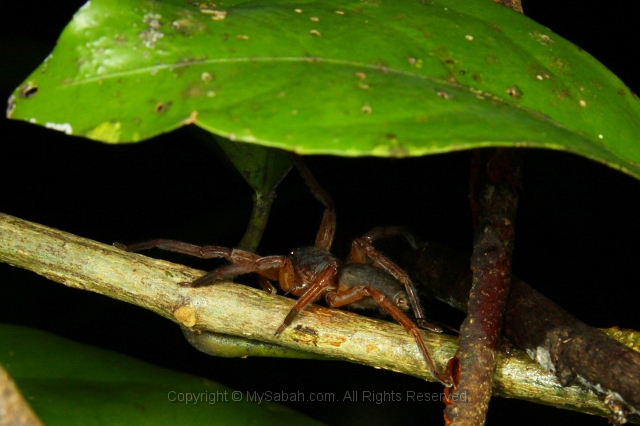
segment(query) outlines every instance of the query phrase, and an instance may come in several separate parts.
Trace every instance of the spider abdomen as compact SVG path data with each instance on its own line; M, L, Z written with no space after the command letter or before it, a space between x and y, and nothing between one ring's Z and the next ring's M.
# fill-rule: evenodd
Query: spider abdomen
M338 279L338 287L340 292L344 292L348 289L358 286L368 286L373 287L379 290L397 307L403 311L407 311L409 308L408 298L403 284L388 273L380 269L370 265L364 264L350 264L343 267L339 270ZM379 309L380 305L371 297L366 297L351 304L349 307L357 309Z

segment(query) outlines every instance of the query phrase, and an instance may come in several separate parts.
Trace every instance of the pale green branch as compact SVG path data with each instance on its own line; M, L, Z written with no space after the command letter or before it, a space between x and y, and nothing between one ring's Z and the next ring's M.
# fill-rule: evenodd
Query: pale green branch
M242 347L260 346L262 341L275 346L261 346L268 351L281 351L279 346L395 371L434 381L413 339L398 324L367 318L343 311L312 306L304 310L279 339L274 333L294 303L292 299L270 295L263 291L227 282L196 289L179 287L178 282L192 281L205 272L168 262L122 251L114 247L0 213L0 261L33 271L50 279L71 287L92 291L148 309L188 329L243 337ZM494 395L523 399L554 406L608 417L608 411L595 395L574 387L561 387L553 375L543 371L522 352L515 356L500 356L494 380ZM423 337L439 370L443 370L446 360L456 352L456 337L424 332ZM228 344L237 352L237 339Z

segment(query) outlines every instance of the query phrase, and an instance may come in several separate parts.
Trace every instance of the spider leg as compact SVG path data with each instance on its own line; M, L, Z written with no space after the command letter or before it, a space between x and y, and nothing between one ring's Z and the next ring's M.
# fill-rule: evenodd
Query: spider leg
M321 225L316 238L315 247L330 251L336 228L336 216L333 201L330 195L324 190L323 190L306 165L298 155L292 154L291 156L292 160L309 189L316 199L325 205L325 209Z
M278 279L278 269L282 264L281 260L287 258L282 256L275 256L261 257L253 253L236 249L232 249L232 255L227 259L235 263L215 269L192 282L179 283L184 287L198 287L207 285L217 280L254 272L259 274L262 287L271 294L275 290L268 280L274 280ZM263 282L261 278L265 278Z
M415 236L411 233L407 227L401 226L388 226L386 227L378 227L374 228L365 234L362 238L366 238L370 241L373 242L379 239L397 236L401 236L405 238L410 245L415 249L419 248L420 245L417 242Z
M380 239L398 236L404 237L411 246L416 250L419 246L414 236L406 227L400 226L390 226L386 227L378 227L374 228L361 237L353 241L361 241L364 243L369 243L370 248L365 248L360 245L352 244L352 248L346 263L366 263L367 250L376 250L373 246L373 242Z
M396 264L376 249L373 245L373 241L378 239L401 235L405 237L409 243L415 246L415 239L405 227L378 227L370 231L362 237L355 239L352 243L352 247L347 263L359 263L366 264L366 258L369 257L374 261L374 265L381 268L390 274L405 286L410 303L418 324L422 327L431 331L441 333L442 328L427 321L423 310L414 284L408 275Z
M336 282L337 270L334 265L328 265L318 277L314 281L310 288L299 298L280 326L275 333L276 336L280 335L286 327L288 327L302 309L322 296L324 291L336 289Z
M383 292L374 287L368 286L357 286L338 292L330 292L325 297L327 304L331 307L339 307L351 304L365 297L372 297L378 304L404 327L407 332L413 336L420 349L430 371L436 379L448 387L452 385L450 379L443 374L438 372L431 358L417 326L387 298Z
M199 246L174 240L158 239L149 241L127 245L114 243L115 247L129 252L133 252L155 248L181 253L205 259L218 258L224 258L233 264L221 267L204 275L193 282L179 283L184 287L200 287L222 278L254 272L259 273L259 280L263 289L273 295L277 290L268 280L278 280L277 271L270 270L269 266L265 266L273 256L263 258L256 254L248 251L217 246ZM264 261L259 263L259 259Z
M226 258L231 255L232 249L217 246L203 247L175 240L161 239L154 240L127 245L116 243L112 244L118 248L130 252L135 252L154 248L158 248L201 258ZM203 249L208 249L209 254L207 255L203 254Z
M112 244L118 248L130 252L136 252L149 249L156 248L188 255L204 259L223 258L233 263L253 263L262 257L254 253L244 250L219 246L200 246L179 241L163 239L154 240L127 245L116 243Z
M258 280L262 287L267 293L272 294L277 294L277 290L273 285L267 278L262 275L258 275Z

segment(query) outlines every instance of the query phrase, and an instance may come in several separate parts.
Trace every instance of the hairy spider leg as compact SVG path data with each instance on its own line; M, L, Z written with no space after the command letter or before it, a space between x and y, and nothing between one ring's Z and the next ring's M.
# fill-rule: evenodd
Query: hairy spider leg
M293 321L300 311L304 309L308 305L312 303L322 296L324 292L335 290L337 287L336 281L337 269L334 265L328 265L323 271L314 281L305 293L302 294L275 333L276 336L280 335Z
M130 252L135 252L155 248L171 251L205 259L214 258L225 258L229 260L232 255L232 249L216 246L209 246L203 247L175 240L163 239L156 239L154 240L127 245L116 243L112 244L118 248Z
M285 256L275 256L261 257L253 253L237 249L231 249L233 254L237 252L237 256L231 256L229 260L234 263L216 269L208 273L191 283L179 283L183 286L197 287L209 284L217 280L233 277L239 275L250 273L258 273L260 283L264 290L270 293L275 292L275 289L268 280L278 280L280 276L280 271L284 263L289 262Z
M366 264L366 258L369 257L374 261L374 265L377 265L390 274L405 286L410 303L416 317L416 321L422 327L431 331L440 333L444 330L440 327L427 321L420 303L418 294L414 284L408 275L396 264L380 252L373 246L373 242L379 239L391 237L400 235L405 237L412 246L417 247L414 238L405 227L378 227L373 229L360 238L353 240L351 251L348 257L347 263L361 263Z
M432 375L447 387L451 387L452 383L446 376L438 372L427 349L417 326L387 298L383 292L374 287L363 285L365 286L357 286L338 292L330 292L326 294L325 299L330 307L340 307L351 304L366 297L371 297L387 312L404 327L407 332L412 335L417 343L430 371Z
M114 243L114 247L130 252L135 252L155 248L171 251L204 259L223 258L233 263L217 269L206 274L192 282L184 282L179 284L184 287L197 287L205 285L219 279L251 272L257 272L259 275L259 281L264 290L270 293L275 293L275 288L268 280L278 280L277 272L253 267L257 261L261 259L257 254L243 250L229 248L218 246L199 246L174 240L159 239L133 244L127 246L119 243Z
M291 154L292 160L309 189L316 199L325 205L322 222L316 238L315 247L330 251L335 234L336 224L336 219L335 208L331 196L324 190L321 187L306 165L297 154Z
M387 226L385 227L377 227L372 229L363 236L365 238L373 242L379 239L397 236L401 236L405 238L410 245L415 249L419 249L419 245L416 241L415 236L411 233L407 227L403 226Z

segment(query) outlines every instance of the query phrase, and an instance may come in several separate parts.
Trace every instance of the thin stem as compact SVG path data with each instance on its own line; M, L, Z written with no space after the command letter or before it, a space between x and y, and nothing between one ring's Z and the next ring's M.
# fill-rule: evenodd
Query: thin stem
M251 252L255 252L261 240L268 221L270 210L273 203L276 197L276 192L273 190L266 193L255 192L253 198L253 207L251 217L247 226L247 228L237 248Z

